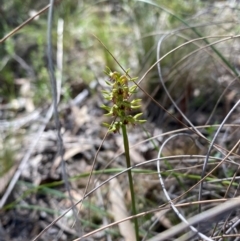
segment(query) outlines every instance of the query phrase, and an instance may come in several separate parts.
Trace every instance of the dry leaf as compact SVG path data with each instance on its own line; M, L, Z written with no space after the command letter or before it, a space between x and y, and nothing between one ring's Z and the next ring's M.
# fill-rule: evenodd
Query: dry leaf
M84 145L83 145L76 147L70 149L66 151L63 158L65 161L79 153L83 152L87 150L91 149L91 145L86 144ZM51 170L51 175L54 176L54 174L56 171L56 170L60 164L61 162L61 158L60 156L56 158L53 163Z
M158 212L154 214L154 215L165 228L168 229L172 227L172 225L171 221L167 218L165 214L170 210L162 210Z
M12 178L18 166L19 165L15 165L11 167L10 170L7 171L4 175L0 177L0 194L2 194L9 182Z
M74 119L74 133L76 133L79 128L83 126L83 124L89 122L91 119L90 115L88 113L88 108L85 104L83 107L79 108L77 106L73 106L71 107L73 119Z
M113 216L115 221L118 221L128 217L129 216L124 202L124 195L122 191L121 187L117 179L113 179L110 183L110 193L109 198L111 203ZM125 241L134 241L136 240L133 226L129 219L126 221L118 224L119 229L122 236L124 237Z

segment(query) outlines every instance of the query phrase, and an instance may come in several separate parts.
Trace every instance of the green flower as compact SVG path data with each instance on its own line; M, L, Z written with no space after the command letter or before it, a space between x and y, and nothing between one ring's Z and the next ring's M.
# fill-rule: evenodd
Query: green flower
M134 116L133 117L130 113L132 109L137 109L141 107L141 99L134 99L131 101L129 101L129 97L136 92L137 86L135 84L130 87L128 86L129 82L132 82L138 78L130 78L128 75L129 70L127 70L126 74L122 75L116 71L112 72L107 66L105 73L109 76L109 80L106 81L106 84L112 89L108 90L103 90L102 92L105 99L112 102L112 106L111 107L104 105L100 106L108 112L105 116L111 116L117 119L112 125L105 123L103 124L110 129L108 130L115 133L119 131L121 125L126 125L130 124L133 125L142 123L147 122L144 120L138 120L138 117L142 115L142 113L139 113Z

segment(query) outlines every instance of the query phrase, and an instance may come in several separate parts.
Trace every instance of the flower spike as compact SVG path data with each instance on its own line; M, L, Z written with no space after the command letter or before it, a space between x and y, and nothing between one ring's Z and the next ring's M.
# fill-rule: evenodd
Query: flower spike
M133 109L141 108L141 99L134 99L130 102L128 99L130 95L136 92L137 86L135 84L130 87L128 86L129 82L138 79L136 78L130 78L128 74L129 69L125 72L127 73L122 75L116 71L112 72L107 66L105 73L109 76L109 80L105 81L107 85L110 86L111 90L103 90L102 92L105 99L113 103L112 108L105 105L100 106L108 112L105 116L111 116L119 119L111 125L106 123L103 124L110 129L108 130L115 133L120 131L119 130L122 125L127 125L131 124L133 125L146 122L145 121L136 119L143 114L138 112L134 117L128 113Z

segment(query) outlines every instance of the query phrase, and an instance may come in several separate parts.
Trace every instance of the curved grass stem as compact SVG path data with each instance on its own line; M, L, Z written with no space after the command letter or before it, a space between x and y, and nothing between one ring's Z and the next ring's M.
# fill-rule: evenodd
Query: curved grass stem
M124 147L125 151L126 161L127 168L131 167L131 163L130 159L129 148L128 136L127 134L126 125L122 124L121 126L123 137ZM131 203L133 215L136 215L137 213L136 209L135 196L133 182L131 168L129 171L128 169L128 174L129 184L131 196ZM136 241L139 241L139 232L138 219L136 218L134 219L135 233L136 237Z

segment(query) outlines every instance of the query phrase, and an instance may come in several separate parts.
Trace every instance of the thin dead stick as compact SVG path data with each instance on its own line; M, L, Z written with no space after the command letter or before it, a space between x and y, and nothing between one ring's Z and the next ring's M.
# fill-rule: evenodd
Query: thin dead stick
M112 223L106 226L102 227L87 234L79 238L72 240L75 241L79 241L83 239L93 235L96 233L119 224L119 223L124 222L128 220L130 220L134 218L143 216L159 211L163 210L170 209L170 206L168 205L163 205L159 207L159 208L144 212L138 214L134 216L131 216L126 218ZM225 199L207 200L201 201L200 203L211 203L218 202L216 203L223 202L227 202L218 206L218 207L223 205L227 203L226 207L225 205L226 210L230 206L234 204L235 205L240 206L240 201L239 203L240 198L235 198L228 201L230 199ZM185 207L191 205L195 205L199 204L199 202L197 201L195 202L191 202L179 204L176 204L176 207ZM218 210L224 210L222 209L215 210L215 208L213 208L214 210L208 215L210 216L213 214L211 213L217 214ZM206 210L204 213L207 212ZM230 204L228 203L231 202Z
M13 30L0 40L0 44L7 40L10 37L16 33L22 28L30 22L35 18L45 12L50 6L50 4L49 4L46 6L34 15L21 24Z

